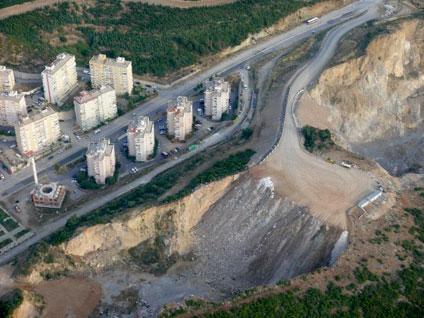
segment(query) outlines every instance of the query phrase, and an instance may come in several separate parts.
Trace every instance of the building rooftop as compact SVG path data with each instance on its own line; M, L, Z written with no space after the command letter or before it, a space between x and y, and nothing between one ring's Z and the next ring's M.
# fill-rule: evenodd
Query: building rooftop
M151 133L153 130L153 122L146 116L137 116L136 118L130 121L128 128L128 132L135 132L143 134L146 133Z
M210 91L225 92L229 91L229 83L223 80L225 79L222 78L216 78L214 79L205 83L206 90Z
M60 53L56 58L50 65L44 67L46 68L42 71L42 74L46 73L47 74L53 74L56 72L72 58L74 58L74 56L67 53Z
M87 103L87 102L97 98L99 96L103 94L115 90L111 87L107 86L103 86L99 89L94 89L90 91L81 91L78 95L74 97L74 101L78 103L79 104Z
M188 100L188 98L184 96L178 96L176 102L177 103L174 103L169 106L167 111L170 112L180 113L187 112L192 112L192 102Z
M93 56L90 61L90 62L94 61L93 62L101 63L109 65L127 67L130 65L131 65L131 61L126 60L124 57L117 57L116 59L110 58L106 58L108 57L104 54L100 54Z
M113 154L114 150L114 145L110 143L110 139L105 138L95 142L91 142L87 150L86 156L88 157L92 157L96 160L102 160L105 156L109 156Z
M17 125L24 125L29 124L29 123L38 121L46 117L56 113L51 107L47 107L43 109L38 111L38 112L34 110L30 117L29 115L19 118L19 124Z

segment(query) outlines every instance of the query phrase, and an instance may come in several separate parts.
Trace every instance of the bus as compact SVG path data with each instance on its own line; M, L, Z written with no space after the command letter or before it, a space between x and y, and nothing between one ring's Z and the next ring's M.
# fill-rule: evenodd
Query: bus
M306 22L308 23L306 24L311 24L316 22L320 19L318 17L314 17L310 19L309 18Z

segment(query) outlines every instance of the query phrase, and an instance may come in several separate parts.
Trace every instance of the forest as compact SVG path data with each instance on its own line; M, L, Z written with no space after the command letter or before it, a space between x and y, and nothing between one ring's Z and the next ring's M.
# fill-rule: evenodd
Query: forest
M159 76L196 63L204 56L216 53L227 47L238 45L251 34L271 25L283 17L306 5L311 5L323 0L241 0L234 3L216 7L181 9L162 6L154 6L141 3L130 3L124 4L119 0L97 0L95 6L90 7L84 4L65 3L0 20L0 32L8 38L7 45L19 45L24 54L39 58L47 62L60 52L65 51L76 55L79 64L86 65L93 54L104 53L111 57L123 56L132 61L134 72L138 74L148 73ZM52 33L58 33L59 44L53 45L47 40ZM80 40L68 43L69 30L73 30L73 34Z

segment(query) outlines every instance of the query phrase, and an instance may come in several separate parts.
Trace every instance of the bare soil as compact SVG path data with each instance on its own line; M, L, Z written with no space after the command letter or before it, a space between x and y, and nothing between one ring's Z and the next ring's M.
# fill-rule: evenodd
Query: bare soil
M102 295L101 287L96 283L86 278L69 278L71 277L57 280L47 281L42 282L34 288L35 292L43 296L46 306L43 312L43 317L47 318L66 317L88 317L98 304Z

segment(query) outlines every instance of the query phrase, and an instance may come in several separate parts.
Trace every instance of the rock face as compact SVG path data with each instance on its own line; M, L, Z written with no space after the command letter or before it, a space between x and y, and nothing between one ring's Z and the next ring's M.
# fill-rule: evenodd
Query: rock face
M334 254L333 250L342 233L341 229L326 225L309 214L307 209L277 195L273 190L273 184L270 178L257 179L248 172L238 176L232 177L204 186L178 202L141 211L134 211L125 218L111 223L87 228L63 246L65 254L75 256L90 267L90 276L103 285L104 298L103 309L116 310L113 296L131 286L136 286L138 294L150 309L142 314L147 317L155 316L164 304L180 301L184 298L195 295L214 300L219 300L235 291L274 282L308 272L318 267L328 265ZM143 253L144 243L159 236L164 237L165 253L170 256L177 252L181 257L164 272L153 275L143 272L146 267L139 267L127 256L136 250Z
M424 27L424 20L409 20L401 23L396 30L388 34L378 36L369 44L365 55L348 61L328 69L322 73L316 86L310 93L312 97L326 115L329 128L333 130L341 143L352 150L375 159L392 174L399 175L411 169L419 170L424 158L424 142L423 138L424 126L424 35L422 31Z

